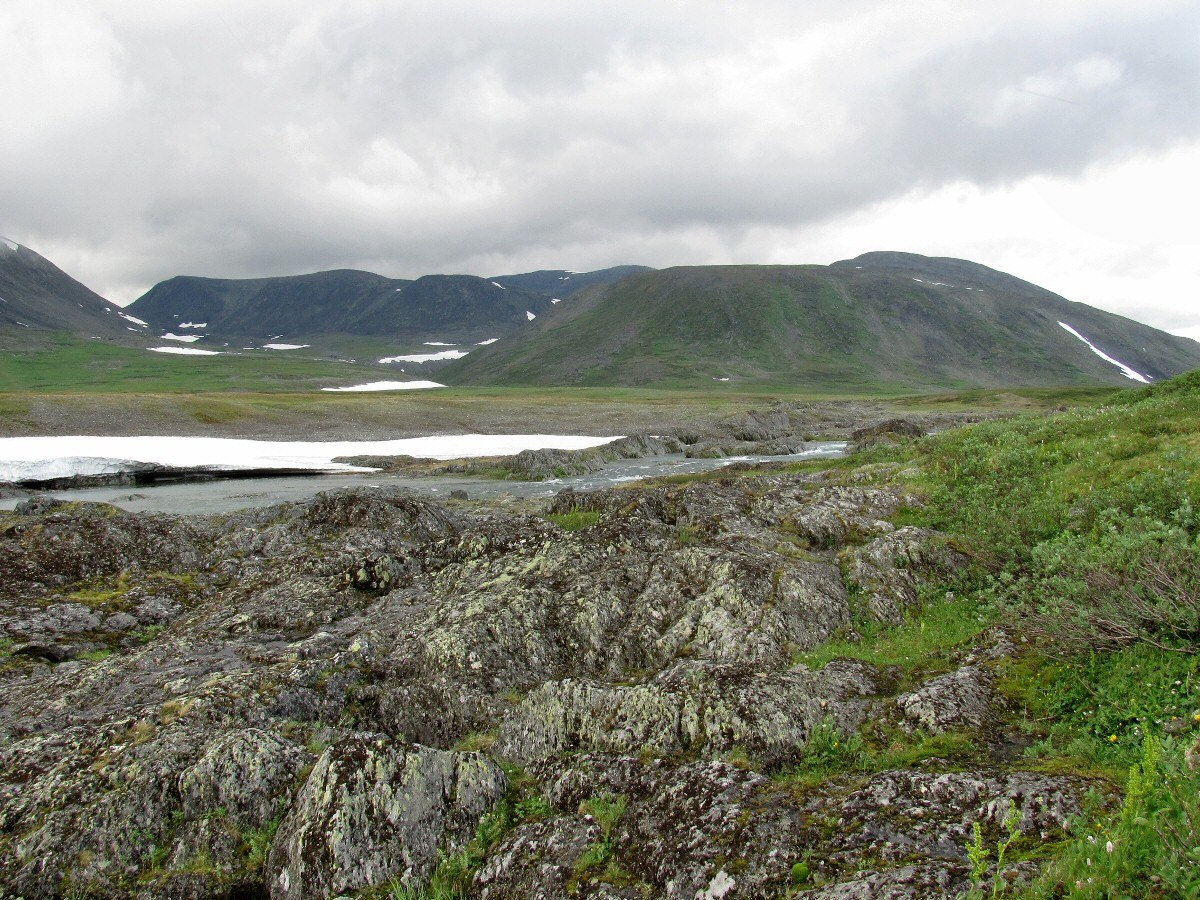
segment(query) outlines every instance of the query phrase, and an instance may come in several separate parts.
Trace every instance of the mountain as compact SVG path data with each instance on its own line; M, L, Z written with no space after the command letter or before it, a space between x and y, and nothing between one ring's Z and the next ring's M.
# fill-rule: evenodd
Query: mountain
M122 310L75 280L33 250L0 237L0 338L35 343L55 332L68 332L79 337L129 342L131 332L145 332L145 327Z
M1026 281L970 261L878 251L827 266L733 266L681 267L635 274L617 282L590 288L514 337L452 364L438 375L454 384L643 385L702 386L717 381L856 389L901 389L994 387L1011 385L1132 384L1119 365L1100 356L1089 344L1148 379L1158 379L1200 366L1200 344L1067 299Z
M337 270L297 276L250 279L217 279L181 275L158 284L128 307L131 313L162 329L180 328L181 323L203 323L210 338L261 340L283 334L291 338L311 339L323 335L354 335L411 341L474 342L508 334L551 309L555 302L584 288L617 280L641 267L620 267L591 273L547 271L489 278L466 275L429 275L413 280L393 279L357 270Z

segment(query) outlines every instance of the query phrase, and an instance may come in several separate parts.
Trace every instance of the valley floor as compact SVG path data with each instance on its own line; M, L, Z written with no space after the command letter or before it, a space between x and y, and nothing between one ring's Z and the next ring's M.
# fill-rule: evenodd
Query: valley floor
M107 506L35 499L0 517L0 886L19 896L555 898L1187 897L1197 893L1200 725L1200 379L1194 375L1058 413L979 423L925 438L880 440L844 460L779 465L560 495L533 511L439 504L392 491L356 490L221 517L135 515ZM909 410L961 412L962 396L903 400ZM693 397L684 415L746 415ZM1012 393L1008 408L1063 400Z

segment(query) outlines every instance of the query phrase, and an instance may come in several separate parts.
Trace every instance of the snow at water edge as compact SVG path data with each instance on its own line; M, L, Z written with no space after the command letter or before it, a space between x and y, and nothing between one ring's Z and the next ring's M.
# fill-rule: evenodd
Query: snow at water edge
M1123 377L1145 384L1151 383L1151 379L1137 372L1127 365L1113 358L1097 347L1070 325L1059 320L1058 324L1064 329L1084 343L1090 348L1092 352L1099 356L1107 362L1119 368Z
M306 469L318 471L375 471L371 469L332 462L333 458L359 455L382 456L406 455L437 459L515 455L522 450L545 448L575 450L610 443L615 437L568 435L499 435L462 434L380 441L272 441L195 437L140 436L136 437L80 436L0 438L0 481L40 480L78 475L113 474L130 469L140 463L210 471L228 471L270 469Z

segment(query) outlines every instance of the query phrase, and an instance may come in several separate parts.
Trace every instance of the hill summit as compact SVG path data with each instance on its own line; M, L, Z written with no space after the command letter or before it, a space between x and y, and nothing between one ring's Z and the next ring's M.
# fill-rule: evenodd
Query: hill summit
M456 384L605 385L711 386L713 382L810 386L826 390L927 389L1152 381L1200 366L1200 344L1064 298L1021 279L970 261L893 252L875 252L828 265L680 267L641 273L587 291L511 339L452 364L440 376Z
M80 338L127 342L132 336L130 332L143 333L146 325L89 289L33 250L0 236L0 337L18 341L23 345L35 344L54 333L69 333Z

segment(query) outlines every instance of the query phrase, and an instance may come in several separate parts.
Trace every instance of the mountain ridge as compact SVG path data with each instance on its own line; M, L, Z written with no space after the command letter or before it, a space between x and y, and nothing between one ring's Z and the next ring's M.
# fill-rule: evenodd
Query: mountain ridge
M675 267L637 275L582 293L572 304L513 339L451 365L440 374L454 384L688 385L711 380L743 383L926 389L1099 383L1128 384L1119 370L1057 324L1064 320L1100 348L1153 380L1200 366L1200 344L1065 298L1011 275L968 261L880 251L827 265Z

